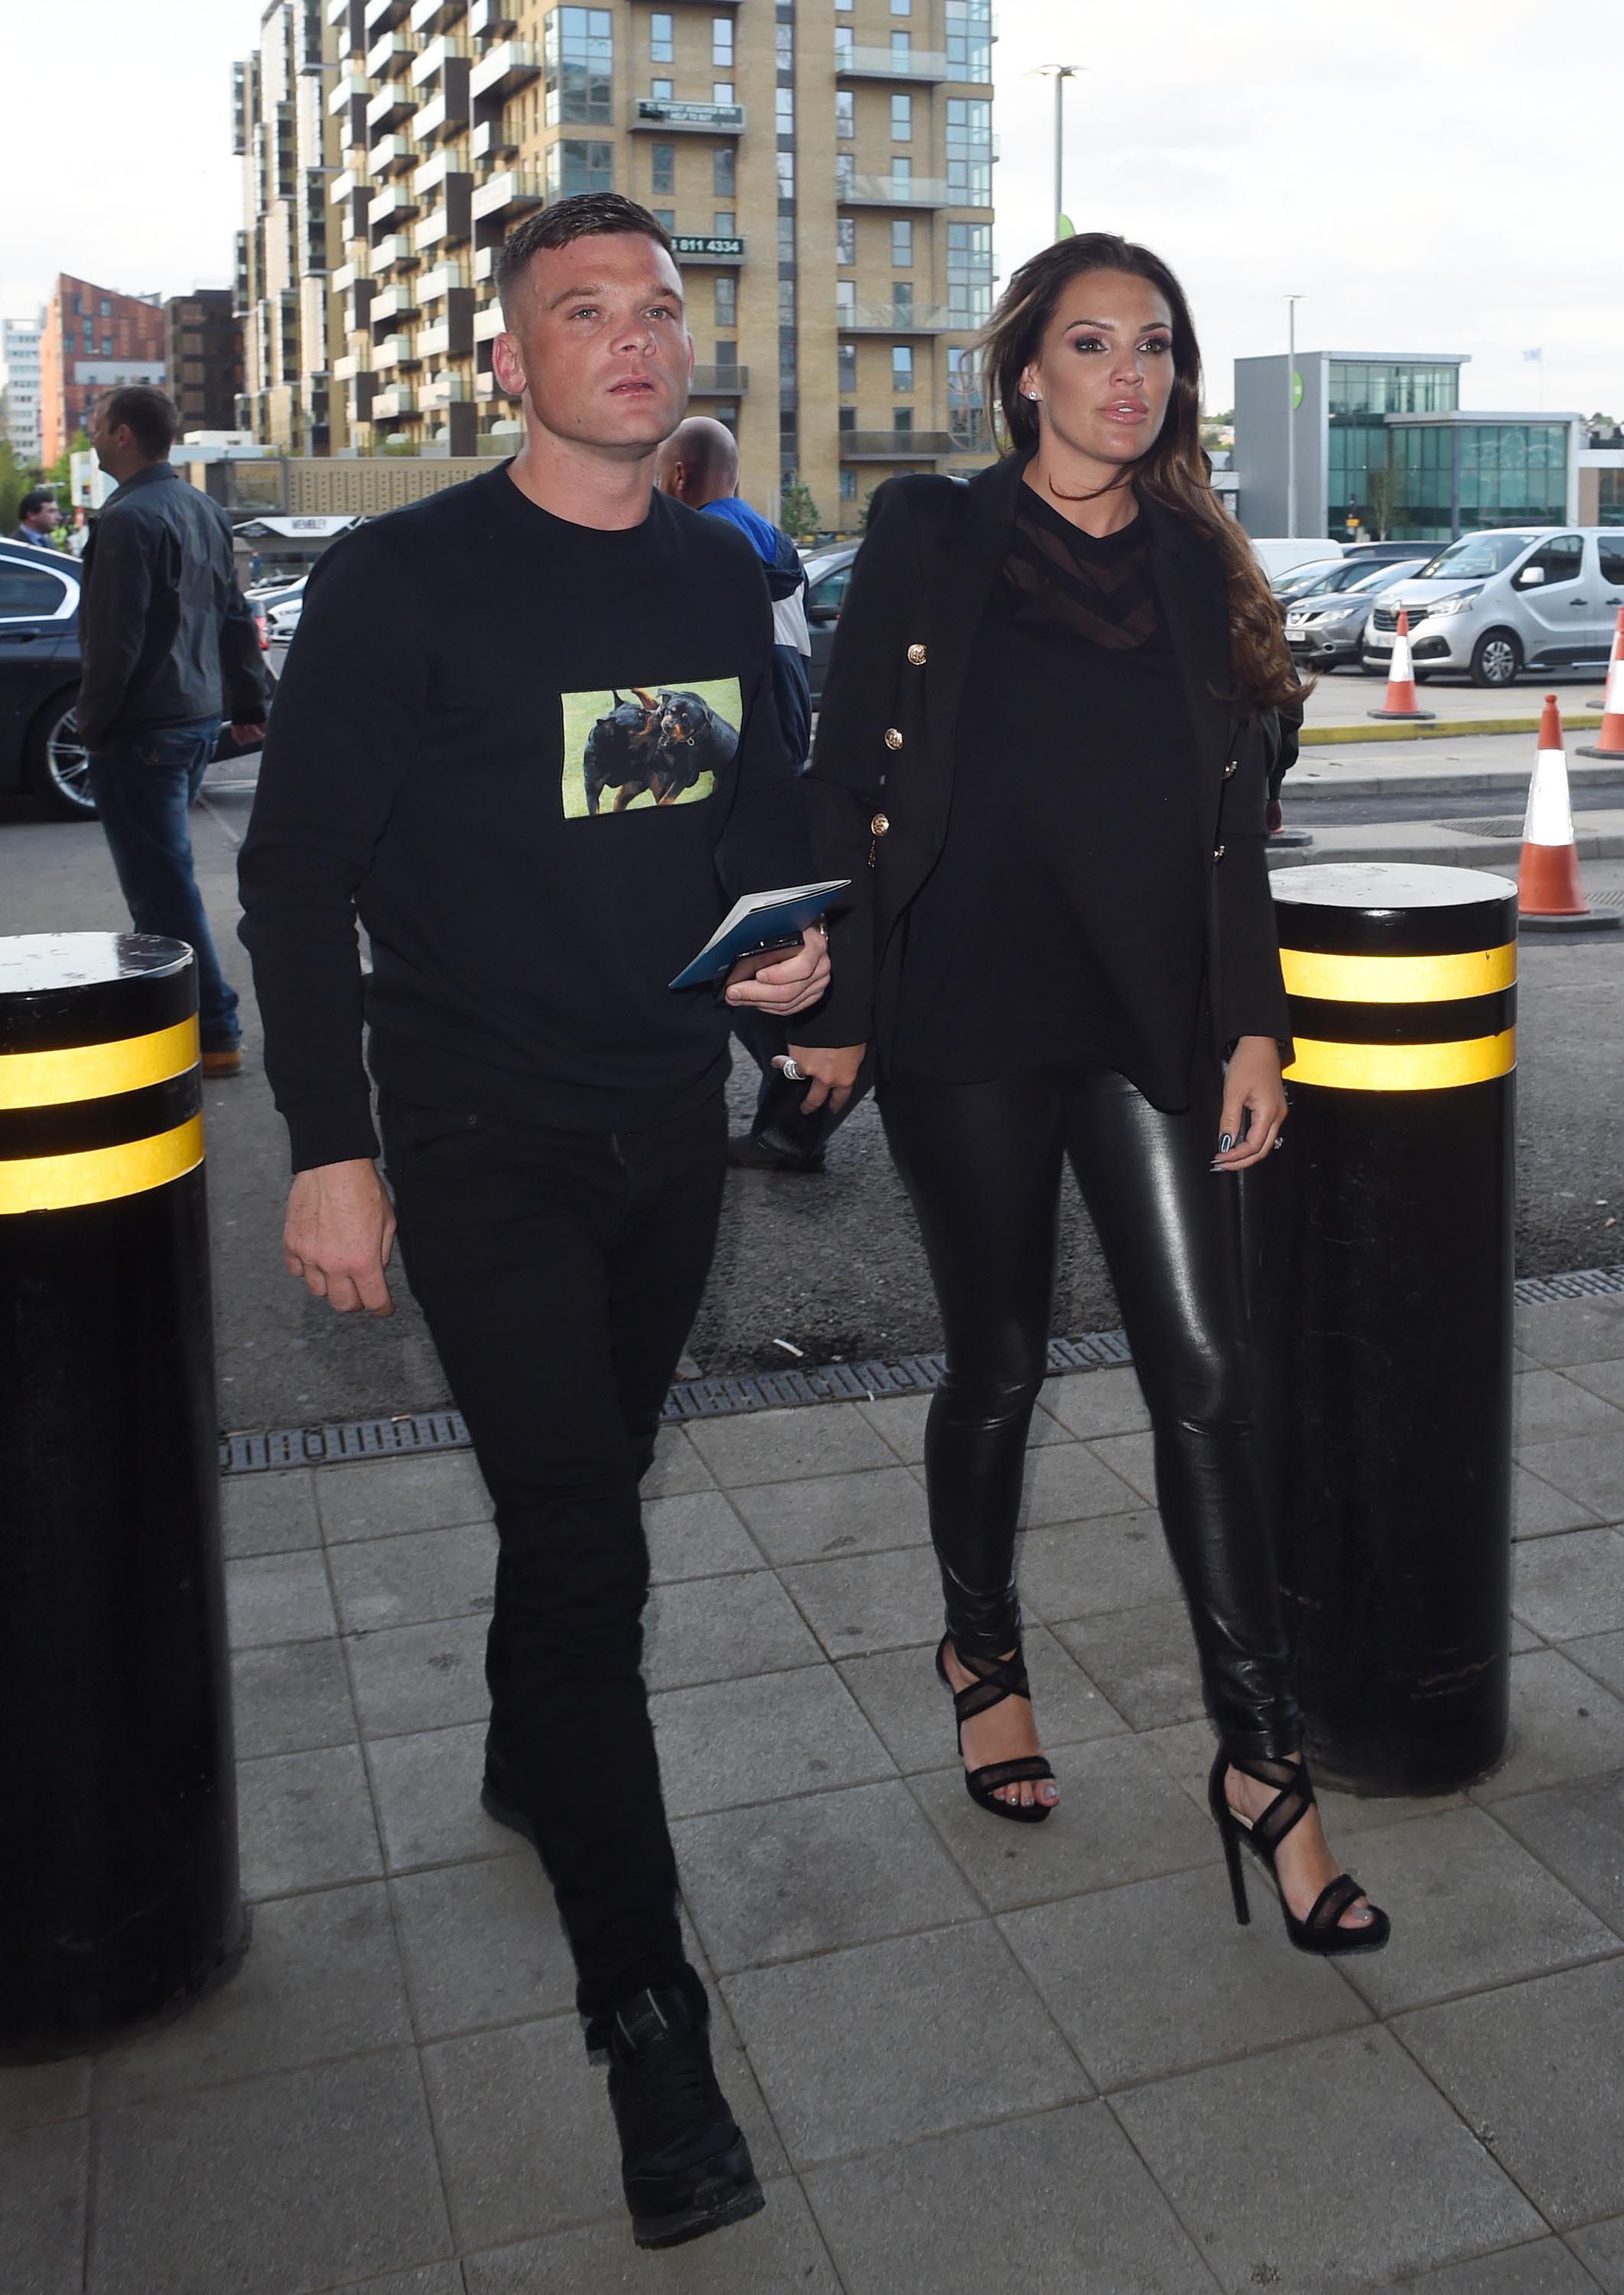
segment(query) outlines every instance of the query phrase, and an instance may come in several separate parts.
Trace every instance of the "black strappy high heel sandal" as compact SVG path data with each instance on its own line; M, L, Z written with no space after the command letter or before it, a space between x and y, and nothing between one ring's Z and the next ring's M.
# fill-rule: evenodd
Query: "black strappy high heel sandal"
M937 1675L952 1694L960 1758L964 1724L1012 1695L1031 1701L1029 1680L1019 1646L1010 1660L997 1660L954 1651L959 1664L975 1678L966 1688L955 1692L944 1662L952 1638L944 1636L935 1655ZM1050 1817L1054 1804L1036 1801L1029 1805L998 1800L997 1790L1016 1783L1052 1780L1055 1772L1042 1756L1027 1756L984 1765L964 1773L967 1793L978 1806L999 1817L1020 1823L1039 1823Z
M1371 1921L1356 1928L1341 1926L1342 1915L1366 1894L1351 1874L1342 1874L1326 1884L1305 1917L1299 1920L1287 1907L1275 1866L1277 1846L1316 1803L1306 1763L1273 1760L1254 1764L1220 1750L1209 1777L1209 1804L1222 1841L1237 1923L1246 1925L1250 1919L1241 1850L1243 1842L1274 1878L1288 1940L1300 1951L1326 1957L1377 1951L1388 1942L1391 1927L1386 1913L1370 1904ZM1254 1821L1240 1817L1227 1800L1226 1776L1231 1767L1257 1782L1278 1788L1276 1797Z

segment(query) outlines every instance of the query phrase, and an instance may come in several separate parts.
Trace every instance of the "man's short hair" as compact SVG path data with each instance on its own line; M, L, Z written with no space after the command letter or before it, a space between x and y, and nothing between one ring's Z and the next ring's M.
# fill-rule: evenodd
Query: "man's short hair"
M151 386L129 385L112 389L103 404L103 417L110 429L126 425L143 454L151 461L167 458L178 435L179 419L175 404L165 393Z
M27 518L45 508L49 508L54 511L59 508L54 490L49 486L42 486L30 491L23 496L19 507L19 519Z
M505 316L510 315L513 293L526 274L532 257L542 250L562 247L582 238L595 235L638 235L652 239L669 255L673 250L671 234L649 209L614 192L576 194L532 213L510 233L502 246L495 266L494 283Z

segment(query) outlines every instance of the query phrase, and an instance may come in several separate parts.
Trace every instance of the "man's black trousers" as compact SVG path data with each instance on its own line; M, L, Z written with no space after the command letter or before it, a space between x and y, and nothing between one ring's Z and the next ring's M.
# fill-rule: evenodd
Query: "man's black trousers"
M649 1563L638 1487L651 1461L661 1407L699 1303L714 1249L725 1171L726 1107L719 1091L697 1109L644 1131L616 1133L553 1129L382 1100L381 1127L404 1260L494 1500L500 1546L486 1663L492 1712L486 1768L499 1794L529 1817L575 1956L580 2011L590 2024L643 1985L690 1983L678 1928L675 1874L641 1664Z

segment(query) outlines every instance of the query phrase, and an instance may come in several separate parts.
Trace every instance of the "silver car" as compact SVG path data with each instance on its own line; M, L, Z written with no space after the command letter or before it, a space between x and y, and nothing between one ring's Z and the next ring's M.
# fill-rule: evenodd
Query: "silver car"
M1503 688L1525 670L1579 669L1604 666L1609 658L1619 607L1624 604L1624 527L1528 528L1480 531L1451 543L1428 559L1415 578L1394 584L1373 608L1364 639L1363 666L1374 674L1387 672L1400 610L1405 610L1417 674L1468 675L1475 685Z
M1306 670L1330 672L1343 665L1359 667L1374 597L1395 583L1416 574L1426 559L1419 556L1408 561L1367 567L1355 580L1336 589L1296 597L1288 603L1285 617L1285 638L1294 664Z

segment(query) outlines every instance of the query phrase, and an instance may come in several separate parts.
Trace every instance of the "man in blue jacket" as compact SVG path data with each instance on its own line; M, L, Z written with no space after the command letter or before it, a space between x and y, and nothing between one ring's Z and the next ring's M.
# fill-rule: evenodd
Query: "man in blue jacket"
M725 425L709 417L689 417L661 448L657 474L661 490L704 514L725 519L743 530L762 561L772 602L774 702L786 746L798 767L804 765L811 747L812 714L807 666L811 652L804 603L806 577L794 541L736 494L740 468L737 441ZM776 1063L788 1058L788 1037L782 1025L763 1011L740 1010L734 1016L734 1031L762 1072L762 1082L751 1131L730 1141L729 1160L734 1166L798 1174L820 1171L828 1139L862 1090L835 1115L827 1105L812 1117L803 1113L805 1085L786 1080Z

